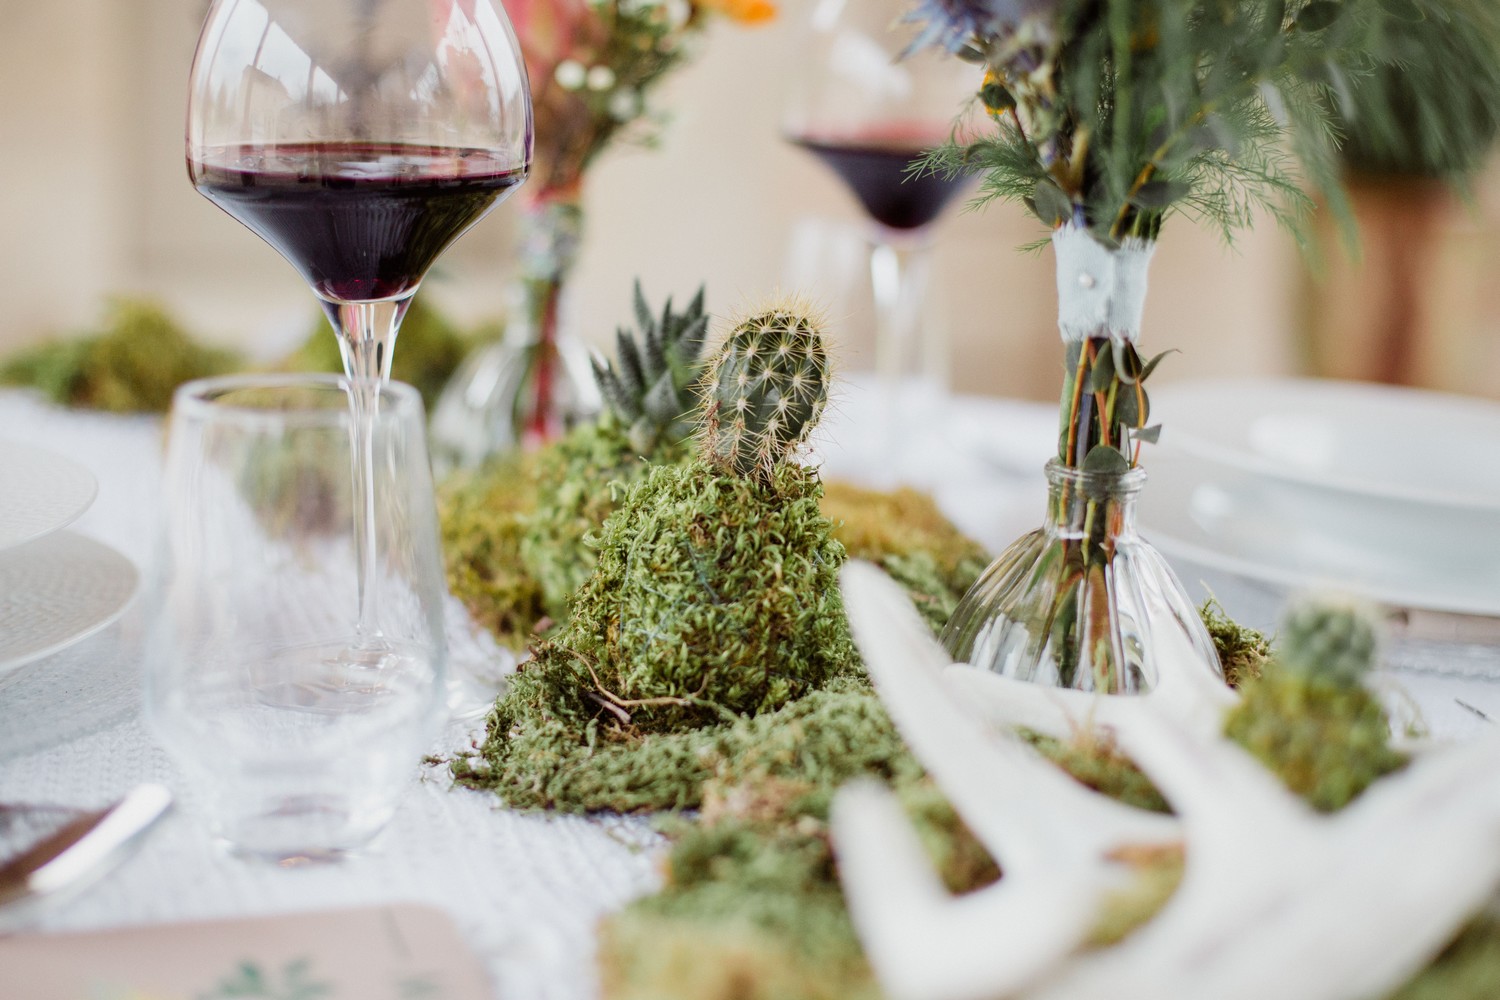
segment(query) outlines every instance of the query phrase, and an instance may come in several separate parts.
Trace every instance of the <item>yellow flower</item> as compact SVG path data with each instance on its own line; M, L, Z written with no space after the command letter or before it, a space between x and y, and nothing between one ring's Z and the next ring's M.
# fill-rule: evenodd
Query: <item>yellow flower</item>
M714 11L723 14L733 20L743 24L759 24L772 20L778 12L776 5L770 0L696 0L696 5L702 9Z

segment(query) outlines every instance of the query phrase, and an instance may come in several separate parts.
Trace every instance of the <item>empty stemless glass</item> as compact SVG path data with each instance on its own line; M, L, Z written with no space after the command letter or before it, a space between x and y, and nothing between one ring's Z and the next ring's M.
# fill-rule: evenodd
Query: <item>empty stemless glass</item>
M389 820L443 714L445 655L443 608L445 588L420 397L409 385L381 385L370 431L377 563L371 568L382 593L375 623L361 622L358 600L362 557L356 505L365 503L348 464L352 382L337 376L227 376L187 383L175 395L167 459L163 540L154 587L147 676L147 715L153 730L186 774L213 831L240 853L276 859L334 859L367 843ZM359 641L360 628L373 624L380 630L379 648Z

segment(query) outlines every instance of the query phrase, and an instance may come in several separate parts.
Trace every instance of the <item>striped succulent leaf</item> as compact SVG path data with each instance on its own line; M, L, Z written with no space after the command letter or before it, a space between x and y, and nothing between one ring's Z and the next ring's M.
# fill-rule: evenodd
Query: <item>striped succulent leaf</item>
M634 307L637 330L617 329L616 361L609 363L594 359L595 376L607 406L626 427L632 446L644 454L652 451L662 440L681 440L691 432L696 390L702 378L701 358L706 340L708 318L703 309L704 292L701 286L685 311L675 313L669 297L659 319L653 315L637 280L634 291Z

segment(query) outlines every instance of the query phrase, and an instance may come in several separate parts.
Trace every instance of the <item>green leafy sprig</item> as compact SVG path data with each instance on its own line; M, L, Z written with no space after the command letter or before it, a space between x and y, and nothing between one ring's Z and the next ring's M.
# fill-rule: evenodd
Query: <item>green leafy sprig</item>
M1449 3L1477 4L1480 0L1110 0L1057 0L972 37L957 53L986 67L979 95L995 127L992 134L937 150L922 169L982 174L978 204L994 199L1021 200L1050 229L1067 223L1085 228L1104 245L1114 246L1128 237L1155 241L1166 218L1179 212L1217 227L1228 242L1264 211L1298 235L1316 189L1343 212L1338 183L1339 112L1353 113L1357 88L1375 69L1394 58L1401 24L1434 16ZM1373 127L1390 125L1398 114L1420 114L1443 95L1423 93L1415 109L1402 110L1377 102L1359 109Z

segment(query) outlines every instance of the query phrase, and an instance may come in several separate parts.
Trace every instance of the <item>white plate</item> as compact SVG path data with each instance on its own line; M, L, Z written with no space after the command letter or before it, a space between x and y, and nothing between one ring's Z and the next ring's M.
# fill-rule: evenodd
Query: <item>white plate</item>
M130 560L100 542L64 530L0 554L0 681L21 666L59 650L112 622L118 617L137 588L138 574Z
M86 510L94 500L98 485L90 473L70 460L35 448L0 440L0 551L29 542L68 525Z
M1347 523L1332 531L1328 522L1341 514L1336 504L1309 506L1255 474L1163 447L1155 451L1145 463L1149 479L1141 495L1139 519L1142 533L1165 553L1211 568L1295 590L1334 589L1395 607L1491 616L1500 615L1500 561L1495 555L1500 533L1500 513L1474 537L1447 530L1448 521L1409 517L1386 521L1386 508L1345 504L1342 515Z
M1476 398L1364 383L1288 378L1201 381L1168 386L1153 394L1153 418L1164 425L1163 440L1175 448L1281 482L1340 495L1340 500L1354 494L1373 501L1424 505L1459 515L1500 511L1500 404Z

